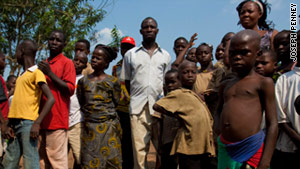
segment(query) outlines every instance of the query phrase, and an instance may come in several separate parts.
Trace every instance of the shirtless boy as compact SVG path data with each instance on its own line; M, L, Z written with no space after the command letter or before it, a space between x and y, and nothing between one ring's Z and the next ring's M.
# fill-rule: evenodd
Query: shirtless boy
M218 169L245 168L252 168L265 169L269 168L276 141L278 128L277 127L276 109L274 91L274 84L271 78L264 77L256 73L254 69L255 61L259 52L260 36L254 30L243 30L235 35L232 39L229 51L229 58L232 71L236 73L235 77L224 81L220 88L220 97L218 111L220 118L220 122L219 122L221 133L220 137L218 139L219 153L218 158ZM263 131L260 130L260 126L262 119L262 113L265 109L267 135L265 136Z

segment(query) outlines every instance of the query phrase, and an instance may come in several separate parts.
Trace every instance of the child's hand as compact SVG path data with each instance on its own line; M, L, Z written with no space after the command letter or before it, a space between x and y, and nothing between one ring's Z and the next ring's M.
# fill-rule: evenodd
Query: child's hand
M14 133L12 128L7 126L7 122L3 123L1 125L1 133L3 138L6 139L14 138Z
M196 44L193 42L199 38L197 38L195 37L199 34L195 33L194 33L190 39L189 44L187 44L191 47Z
M8 97L12 96L14 93L15 89L16 88L12 87L9 92L8 95Z
M37 139L39 135L40 125L37 123L33 123L32 128L31 126L30 137L33 139Z
M205 102L205 98L203 93L197 93L197 94L201 99L202 100Z

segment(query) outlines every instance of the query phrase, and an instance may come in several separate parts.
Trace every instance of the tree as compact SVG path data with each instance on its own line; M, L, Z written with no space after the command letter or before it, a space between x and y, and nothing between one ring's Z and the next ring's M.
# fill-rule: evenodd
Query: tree
M1 13L0 18L0 28L1 32L0 37L0 48L7 56L8 63L11 69L9 74L14 74L19 67L14 56L17 45L24 39L31 39L37 42L38 48L37 59L40 60L46 58L47 54L47 40L51 32L56 29L60 29L65 33L67 44L64 50L64 54L71 59L75 41L88 35L96 25L99 22L103 19L106 13L104 8L111 4L109 0L97 0L96 2L85 0L0 0L0 9ZM97 6L91 4L97 2Z
M119 52L120 44L120 42L122 38L119 32L119 30L118 30L116 25L114 25L114 27L111 31L112 42L108 44L108 46L113 47L116 52Z

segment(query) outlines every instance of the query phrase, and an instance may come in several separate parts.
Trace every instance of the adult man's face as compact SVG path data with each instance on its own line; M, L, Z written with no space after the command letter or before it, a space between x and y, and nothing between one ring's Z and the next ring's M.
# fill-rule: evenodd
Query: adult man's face
M156 21L150 18L145 20L144 20L141 26L140 33L142 34L144 42L145 41L150 41L148 40L155 41L156 37L157 34L159 30L158 30Z
M65 46L64 38L62 33L58 32L52 32L48 41L48 48L49 46L50 53L56 54L56 55L60 54Z

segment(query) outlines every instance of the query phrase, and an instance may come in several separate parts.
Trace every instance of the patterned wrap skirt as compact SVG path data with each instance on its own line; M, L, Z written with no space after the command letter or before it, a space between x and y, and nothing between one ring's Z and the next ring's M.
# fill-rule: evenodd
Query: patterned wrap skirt
M81 160L81 164L83 169L91 169L89 168L98 169L122 169L122 160L121 143L122 131L118 117L114 117L100 122L84 122L84 126L82 138Z

